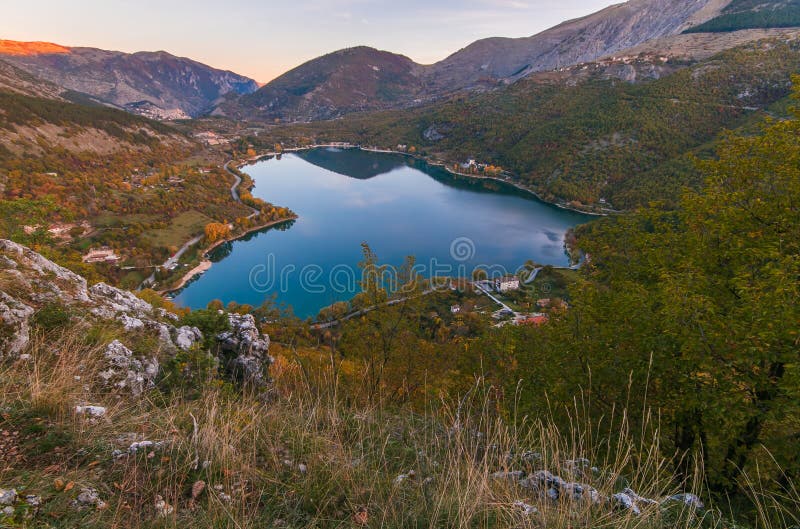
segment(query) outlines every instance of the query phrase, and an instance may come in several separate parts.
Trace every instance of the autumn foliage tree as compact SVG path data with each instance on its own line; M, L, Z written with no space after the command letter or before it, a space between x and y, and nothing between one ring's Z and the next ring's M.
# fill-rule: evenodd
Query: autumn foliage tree
M206 225L204 229L206 240L212 243L227 238L231 235L231 229L228 224L213 222Z

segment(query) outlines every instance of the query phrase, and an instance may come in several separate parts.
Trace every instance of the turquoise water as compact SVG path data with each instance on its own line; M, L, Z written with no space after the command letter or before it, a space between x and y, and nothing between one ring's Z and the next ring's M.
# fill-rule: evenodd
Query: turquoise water
M362 242L367 242L383 263L400 266L407 255L415 255L420 274L446 276L469 275L476 266L490 267L491 273L514 272L527 261L563 266L569 263L563 247L564 234L569 228L588 220L588 216L547 205L524 193L499 183L485 183L451 176L443 170L400 155L370 153L358 150L318 149L259 162L243 169L255 180L254 195L276 204L287 206L298 214L299 219L222 246L212 254L213 268L187 286L175 299L180 304L200 309L213 299L258 305L276 293L278 302L291 306L299 317L315 316L321 308L352 297L357 291Z

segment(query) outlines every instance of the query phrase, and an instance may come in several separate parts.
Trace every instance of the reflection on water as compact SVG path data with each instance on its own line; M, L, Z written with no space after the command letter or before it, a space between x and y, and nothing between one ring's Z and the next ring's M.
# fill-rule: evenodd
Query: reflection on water
M343 281L345 288L334 288L334 275L357 269L363 241L369 243L382 262L399 265L407 255L414 255L423 272L442 275L441 267L472 269L479 265L493 266L513 271L530 259L543 264L566 265L568 261L562 245L565 230L587 220L586 216L543 204L524 192L500 182L459 177L406 156L370 153L358 150L318 149L264 161L245 168L255 181L254 195L291 208L300 218L263 231L252 233L240 240L220 246L211 257L215 265L176 297L177 302L193 307L203 307L212 299L257 305L276 292L279 300L293 306L298 316L314 316L323 306L352 297L358 289L353 280ZM453 256L452 247L455 240L468 240L471 246L465 255Z

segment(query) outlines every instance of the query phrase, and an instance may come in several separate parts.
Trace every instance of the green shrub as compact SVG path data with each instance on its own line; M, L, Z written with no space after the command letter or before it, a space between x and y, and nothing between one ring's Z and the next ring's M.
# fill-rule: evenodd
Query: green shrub
M47 331L52 330L66 326L69 322L71 317L69 310L61 304L55 303L50 303L41 308L34 316L34 323L38 326Z

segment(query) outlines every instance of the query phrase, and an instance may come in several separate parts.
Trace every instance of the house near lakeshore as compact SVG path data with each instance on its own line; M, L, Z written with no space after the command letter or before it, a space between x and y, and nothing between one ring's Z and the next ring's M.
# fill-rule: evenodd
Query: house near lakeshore
M494 290L498 292L503 292L515 290L519 290L520 286L520 282L518 277L511 275L501 277L497 278L493 281Z
M105 247L104 248L94 249L90 250L87 254L83 256L83 262L88 263L115 263L119 261L120 257L116 255L113 249Z
M564 309L568 308L568 303L562 299L544 298L537 300L536 304L543 309Z
M525 325L539 326L543 325L549 321L549 315L542 313L532 313L528 314L517 314L512 324L518 326Z

